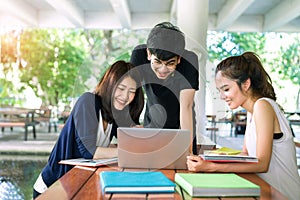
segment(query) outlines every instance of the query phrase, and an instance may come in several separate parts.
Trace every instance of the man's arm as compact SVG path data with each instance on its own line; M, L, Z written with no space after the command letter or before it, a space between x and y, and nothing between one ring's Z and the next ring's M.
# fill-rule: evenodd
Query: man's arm
M195 91L194 89L185 89L180 92L180 125L181 129L186 129L190 130L190 151L192 154L193 150L193 110L192 112L193 107Z

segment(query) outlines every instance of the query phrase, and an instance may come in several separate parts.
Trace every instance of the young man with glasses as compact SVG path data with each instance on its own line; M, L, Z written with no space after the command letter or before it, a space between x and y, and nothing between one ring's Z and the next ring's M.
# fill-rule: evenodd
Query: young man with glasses
M184 35L179 28L168 22L163 22L155 26L150 32L147 39L147 44L137 45L132 53L130 62L140 69L143 80L143 86L147 96L146 108L144 118L144 127L165 128L177 129L178 128L191 130L191 150L195 155L197 152L196 148L195 125L194 100L195 91L198 90L199 81L198 64L198 58L196 54L185 49L185 39Z

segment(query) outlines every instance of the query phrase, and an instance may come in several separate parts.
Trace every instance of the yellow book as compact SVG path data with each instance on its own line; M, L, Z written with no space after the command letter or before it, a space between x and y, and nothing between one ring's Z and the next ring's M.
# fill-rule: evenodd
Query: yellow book
M240 151L242 150L238 150L227 147L223 147L215 150L205 151L206 156L208 154L228 155L236 155L242 152Z

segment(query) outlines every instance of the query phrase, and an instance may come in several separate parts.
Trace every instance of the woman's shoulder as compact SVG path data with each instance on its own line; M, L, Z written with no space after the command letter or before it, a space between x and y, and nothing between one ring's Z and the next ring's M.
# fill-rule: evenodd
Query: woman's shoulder
M260 118L263 120L273 117L278 114L281 110L278 104L273 99L267 98L259 98L255 103L253 109L253 113L256 118Z
M76 107L80 105L89 105L94 102L95 102L95 94L90 92L86 92L82 94L78 99L75 104L75 108Z
M255 107L260 107L269 106L275 108L280 108L280 107L275 100L271 99L271 98L264 97L259 99L255 102Z
M257 101L257 102L262 101L266 101L272 103L274 103L272 102L276 103L276 101L270 98L266 97L261 97L263 98L259 98Z
M79 97L82 98L90 98L95 96L95 94L91 92L85 92Z
M268 107L272 107L274 103L276 103L273 99L267 98L263 97L265 98L260 98L257 100L256 101L254 104L254 109L259 108L257 109L261 109L267 106Z
M90 92L86 92L82 94L78 99L78 101L82 101L91 100L95 98L95 94Z

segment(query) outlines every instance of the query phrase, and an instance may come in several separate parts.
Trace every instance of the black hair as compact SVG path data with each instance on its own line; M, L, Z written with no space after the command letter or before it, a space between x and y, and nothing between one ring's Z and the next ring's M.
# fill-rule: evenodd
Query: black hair
M185 48L185 39L184 35L177 26L176 26L169 22L163 22L154 26L154 27L150 32L147 41L147 47L151 54L154 54L158 59L163 60L168 60L176 56L182 56L183 53Z
M273 87L271 78L265 70L260 60L258 55L253 52L246 52L241 55L237 56L232 56L221 61L217 66L215 73L216 75L220 70L222 73L222 75L238 83L239 88L241 89L242 84L250 78L251 82L252 96L257 98L266 97L270 98L276 101L276 95Z

